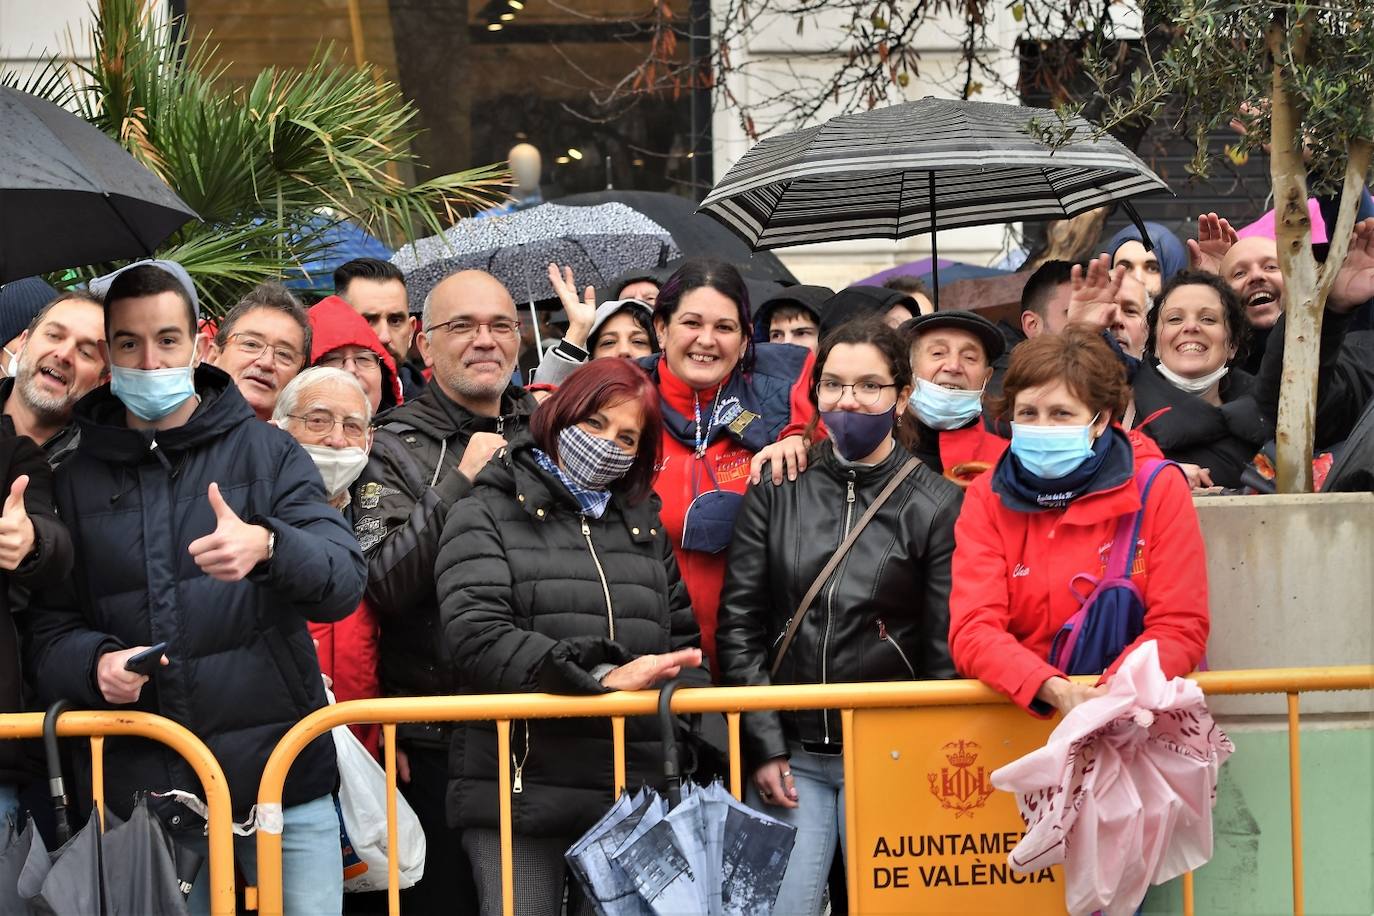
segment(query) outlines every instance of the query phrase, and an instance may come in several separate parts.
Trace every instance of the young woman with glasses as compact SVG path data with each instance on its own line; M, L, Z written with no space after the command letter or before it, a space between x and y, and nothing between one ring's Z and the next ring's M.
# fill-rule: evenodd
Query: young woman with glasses
M816 360L809 396L831 436L812 449L809 471L776 487L768 483L750 489L741 510L730 549L717 636L722 683L730 685L807 684L946 678L954 676L946 641L955 520L963 497L959 488L911 456L894 438L898 424L904 421L912 382L906 343L879 319L863 319L840 326L824 339ZM827 876L837 845L843 845L843 736L837 711L746 713L742 745L752 776L746 801L797 827L796 843L773 912L819 915ZM836 554L839 562L821 579ZM848 550L840 548L858 530Z

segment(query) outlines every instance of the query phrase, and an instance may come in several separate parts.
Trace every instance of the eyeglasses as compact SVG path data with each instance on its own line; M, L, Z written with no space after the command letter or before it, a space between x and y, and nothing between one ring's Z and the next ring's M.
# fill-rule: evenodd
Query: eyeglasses
M897 387L895 383L884 384L868 381L851 384L845 384L833 379L822 379L818 386L818 402L834 405L842 399L846 390L851 391L856 402L863 406L874 406L879 402L885 389Z
M331 368L345 368L350 361L356 368L363 370L378 370L381 364L381 359L376 353L369 351L363 351L348 355L332 352L319 359L316 365Z
M288 415L289 418L301 421L307 431L316 434L326 434L332 432L336 425L341 427L346 438L357 440L363 439L367 432L367 426L362 422L354 418L346 418L340 419L326 413L313 413L306 415Z
M452 336L461 340L475 338L481 327L487 327L493 339L509 341L515 338L521 326L521 322L517 319L500 318L487 322L480 322L467 318L456 318L448 321L431 325L425 332L432 335L435 331L443 330Z
M242 353L249 356L255 361L260 358L264 351L271 349L274 361L280 368L287 369L299 367L302 361L302 354L288 347L268 344L264 339L245 332L228 335L228 339Z

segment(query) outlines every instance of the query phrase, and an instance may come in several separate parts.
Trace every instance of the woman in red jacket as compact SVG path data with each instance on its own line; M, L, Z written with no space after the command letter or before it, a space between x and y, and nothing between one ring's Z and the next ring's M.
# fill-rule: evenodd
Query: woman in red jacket
M668 279L657 296L653 321L663 352L637 360L654 381L662 400L663 423L662 450L655 490L662 500L661 518L669 534L702 634L702 646L714 672L716 620L735 515L751 478L757 482L763 462L772 461L774 482L781 482L784 468L793 479L805 467L806 449L802 434L815 412L808 393L814 354L799 346L753 342L747 289L737 269L723 261L689 260Z
M957 671L994 687L1034 713L1064 712L1099 693L1123 657L1142 641L1157 640L1163 674L1171 678L1192 672L1203 656L1209 628L1207 578L1203 540L1186 479L1166 466L1150 485L1130 565L1130 579L1139 590L1144 605L1143 632L1108 665L1097 687L1074 684L1048 658L1060 627L1076 613L1087 589L1076 576L1103 577L1120 519L1142 510L1141 492L1132 445L1115 421L1128 403L1129 389L1120 363L1096 330L1072 327L1059 335L1042 335L1015 348L995 412L1012 422L1012 445L991 474L982 475L969 489L957 524L950 603L950 648Z

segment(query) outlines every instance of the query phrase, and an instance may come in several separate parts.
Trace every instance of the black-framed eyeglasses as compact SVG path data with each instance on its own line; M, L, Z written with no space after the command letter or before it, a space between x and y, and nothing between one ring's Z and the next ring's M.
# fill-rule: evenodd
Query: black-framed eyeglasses
M863 406L874 406L879 402L885 389L898 387L895 383L880 383L872 381L863 381L851 384L842 383L834 379L822 379L818 385L818 402L833 404L842 399L846 390L851 391L856 402Z
M456 318L448 321L434 324L426 329L426 333L431 335L436 331L442 330L459 340L475 338L483 326L487 327L492 337L498 340L513 340L518 333L522 323L519 319L500 318L485 322L481 322L466 318Z
M341 426L345 437L355 440L365 438L367 431L367 425L356 418L337 418L332 415L324 413L312 413L307 415L286 415L290 418L300 421L309 432L316 434L326 434L332 431L336 425Z

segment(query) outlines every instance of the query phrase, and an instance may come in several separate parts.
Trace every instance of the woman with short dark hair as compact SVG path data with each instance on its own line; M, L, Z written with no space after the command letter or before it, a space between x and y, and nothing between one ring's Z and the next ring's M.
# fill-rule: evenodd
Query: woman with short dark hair
M1204 654L1209 627L1206 562L1199 524L1185 475L1157 459L1136 460L1130 440L1112 420L1125 408L1130 392L1121 363L1096 329L1073 325L1058 335L1041 335L1014 349L1002 392L989 406L1012 425L1012 444L991 473L980 476L968 490L957 526L950 605L950 647L957 670L997 689L1034 713L1064 712L1105 690L1101 685L1130 650L1146 640L1156 640L1165 677L1182 676L1194 670ZM1128 616L1126 645L1114 645L1085 670L1072 670L1061 630L1072 621L1096 581L1125 574L1139 593L1139 619ZM1088 687L1067 680L1066 674L1103 674L1098 686Z
M436 573L445 643L464 687L473 692L591 694L618 689L644 689L701 664L700 636L652 490L659 450L661 419L658 395L646 374L627 360L605 360L577 371L533 415L529 434L494 457L449 516L440 542ZM510 767L513 785L514 847L518 908L522 914L559 914L565 887L564 851L613 803L613 748L610 721L553 719L520 722L512 729L512 760L497 760L496 739L491 723L463 723L454 731L448 799L449 822L463 829L485 915L501 912L497 779L500 767ZM625 728L628 784L658 783L662 773L654 723L631 719Z
M1272 434L1262 419L1254 396L1255 378L1242 369L1249 330L1244 305L1228 284L1212 273L1185 270L1172 277L1161 290L1148 320L1150 359L1146 358L1133 380L1137 427L1154 439L1167 458L1199 468L1195 473L1200 486L1241 487L1241 473Z

